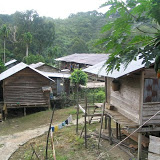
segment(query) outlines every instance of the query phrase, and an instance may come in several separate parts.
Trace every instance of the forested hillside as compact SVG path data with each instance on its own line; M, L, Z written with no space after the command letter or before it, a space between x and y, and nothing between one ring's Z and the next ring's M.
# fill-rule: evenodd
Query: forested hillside
M33 10L23 12L17 12L11 15L0 15L0 59L3 60L5 56L5 62L6 62L13 58L17 59L20 61L24 61L28 63L31 63L39 61L43 61L50 64L54 64L54 59L61 56L70 54L75 53L99 53L105 51L101 47L95 44L100 37L104 36L100 33L102 27L106 23L106 19L105 15L96 11L82 12L75 14L70 15L67 19L54 19L46 17L40 17L37 12Z

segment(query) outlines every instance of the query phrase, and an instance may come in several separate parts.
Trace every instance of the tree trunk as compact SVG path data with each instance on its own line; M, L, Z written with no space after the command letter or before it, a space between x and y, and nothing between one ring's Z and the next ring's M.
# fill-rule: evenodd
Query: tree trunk
M28 57L28 44L26 44L26 57Z
M6 46L5 42L5 38L4 40L4 58L3 56L4 60L4 65L5 63L5 44Z

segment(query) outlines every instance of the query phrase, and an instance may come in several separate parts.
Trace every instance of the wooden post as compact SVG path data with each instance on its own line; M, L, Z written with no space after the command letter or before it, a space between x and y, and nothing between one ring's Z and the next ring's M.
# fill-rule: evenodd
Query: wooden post
M85 97L85 148L87 148L87 123L86 125L87 121L86 122L87 114L87 97Z
M141 72L140 85L140 95L139 110L139 125L142 125L142 119L143 105L143 99L144 85L144 71ZM141 160L142 156L142 143L141 145L142 141L142 133L139 132L138 135L138 160Z
M78 136L78 124L79 112L79 103L78 105L79 101L78 90L78 85L76 86L77 88L77 120L76 124L77 122L76 127L76 133Z
M77 113L76 126L76 133L78 136L78 124L79 112L79 105L77 103Z
M105 77L105 98L106 102L108 102L107 95L108 97L107 92L107 77Z
M121 127L119 123L119 139L121 142Z
M98 146L98 150L99 148L100 141L102 130L103 124L103 120L104 114L105 102L102 107L101 121L101 123L99 135Z
M24 116L26 116L26 107L24 107Z
M108 124L109 136L110 145L112 145L112 136L111 123L111 117L109 117Z
M118 136L119 126L117 122L116 121L116 137L118 140Z
M107 115L105 115L105 129L107 129Z

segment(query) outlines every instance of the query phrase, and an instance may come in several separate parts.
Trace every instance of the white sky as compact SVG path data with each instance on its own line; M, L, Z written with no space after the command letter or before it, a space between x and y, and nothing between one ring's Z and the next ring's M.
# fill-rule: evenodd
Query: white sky
M95 10L97 10L104 13L106 9L103 8L98 10L99 6L106 2L108 0L1 0L0 5L0 14L11 14L16 12L17 11L24 11L33 9L37 11L40 16L43 16L55 18L67 18L71 13L84 12Z

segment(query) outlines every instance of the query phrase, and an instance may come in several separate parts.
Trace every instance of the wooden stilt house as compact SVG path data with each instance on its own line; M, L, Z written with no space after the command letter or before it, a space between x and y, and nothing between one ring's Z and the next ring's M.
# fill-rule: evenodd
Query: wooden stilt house
M105 61L85 69L83 71L94 74L105 76L106 98L106 105L105 112L109 117L115 121L117 125L116 124L117 130L120 125L129 129L133 128L140 127L137 132L138 132L138 146L139 150L138 155L138 159L141 159L141 155L142 133L154 133L160 131L160 113L157 111L160 111L160 79L157 78L154 69L154 64L153 62L149 68L145 68L144 64L142 64L142 60L138 60L136 61L132 61L126 69L122 64L119 71L115 70L111 73L107 73L106 70ZM118 136L118 130L117 133Z
M51 86L53 85L54 81L39 71L23 63L20 63L16 65L0 74L0 80L2 87L0 91L1 99L8 109L9 108L13 108L34 107L50 107L50 98Z

